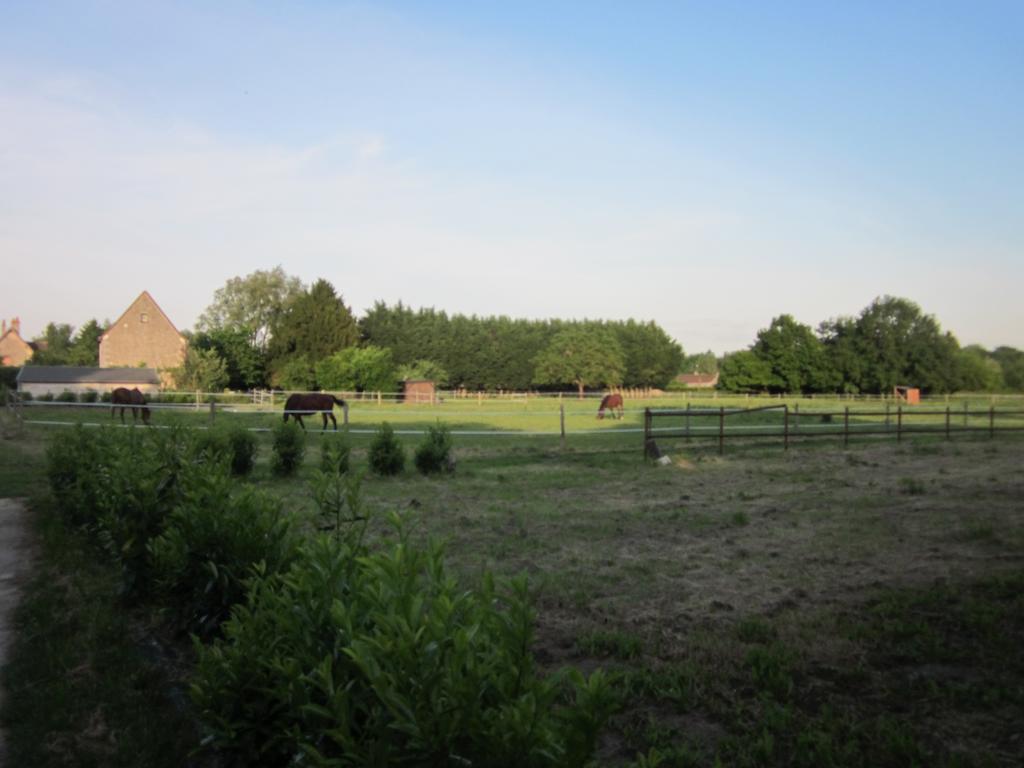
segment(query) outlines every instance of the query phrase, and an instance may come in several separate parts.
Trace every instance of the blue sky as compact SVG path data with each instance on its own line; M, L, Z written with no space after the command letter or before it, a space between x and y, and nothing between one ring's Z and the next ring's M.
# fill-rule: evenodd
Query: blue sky
M380 300L468 313L523 316L654 319L690 351L742 349L779 313L810 324L859 311L880 294L910 297L966 343L1024 345L1024 6L1018 3L291 3L27 2L0 4L0 248L8 277L0 289L0 315L20 315L30 336L51 320L73 323L116 317L142 289L150 290L179 327L189 327L227 278L278 265L306 280L329 278L357 313Z

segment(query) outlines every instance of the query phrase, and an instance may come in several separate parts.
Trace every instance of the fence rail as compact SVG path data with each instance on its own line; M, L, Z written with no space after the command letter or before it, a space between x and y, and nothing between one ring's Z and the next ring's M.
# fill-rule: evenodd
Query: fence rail
M701 436L717 436L719 453L723 453L727 438L780 437L784 451L788 450L791 440L802 438L840 437L846 447L851 436L895 436L898 443L905 435L922 434L941 435L949 440L954 433L983 432L994 438L996 433L1024 431L1024 410L997 409L994 405L984 410L971 410L965 404L964 409L933 409L897 406L894 410L887 404L885 410L851 410L848 406L840 410L803 411L805 422L801 424L799 407L792 408L787 404L747 409L721 407L717 409L696 408L676 409L645 409L643 451L644 458L657 458L662 454L655 439L688 439ZM727 425L728 419L772 412L781 414L781 424ZM678 427L658 427L655 420L683 419L683 425ZM716 418L717 426L694 426L692 420ZM806 417L818 418L818 423L807 424ZM851 417L860 421L851 422Z

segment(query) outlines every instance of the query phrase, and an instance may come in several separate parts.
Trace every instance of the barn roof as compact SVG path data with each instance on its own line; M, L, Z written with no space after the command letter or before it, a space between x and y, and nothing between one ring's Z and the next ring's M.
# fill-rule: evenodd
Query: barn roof
M153 368L138 368L124 367L102 368L75 366L29 366L23 366L17 377L19 383L32 384L36 383L57 384L148 384L159 385L161 380Z

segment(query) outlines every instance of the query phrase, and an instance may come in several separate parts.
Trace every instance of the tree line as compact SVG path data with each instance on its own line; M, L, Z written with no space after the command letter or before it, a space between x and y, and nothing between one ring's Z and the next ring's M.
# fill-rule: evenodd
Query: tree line
M267 386L298 390L394 391L401 380L430 379L442 386L474 390L585 389L611 387L665 387L681 370L684 350L654 322L538 320L469 316L378 302L358 320L329 281L320 279L307 288L279 268L233 279L215 293L213 304L200 316L179 381L183 387L248 389Z
M539 390L669 387L679 372L719 373L718 388L736 392L807 393L888 393L896 386L914 386L929 394L957 391L1024 391L1024 351L1005 346L989 351L977 345L961 347L956 338L910 300L887 296L876 299L857 316L828 319L815 330L786 314L775 317L748 348L718 358L709 351L685 357L682 347L653 321L529 320L500 316L478 317L379 302L357 319L330 282L322 278L308 286L278 267L227 280L198 320L183 366L174 372L178 387L191 390L251 389L273 387L292 390L395 391L402 380L429 379L444 387L474 390ZM98 365L98 342L104 327L92 319L75 334L71 325L49 323L32 363L48 365Z
M839 317L822 322L816 332L787 314L774 318L768 328L760 330L750 348L725 356L719 363L719 387L731 391L787 393L889 393L897 386L918 387L925 393L941 394L957 391L1024 391L1024 351L1002 346L990 352L977 344L961 348L953 333L944 332L934 317L923 313L918 305L904 298L885 296L875 300L856 317Z

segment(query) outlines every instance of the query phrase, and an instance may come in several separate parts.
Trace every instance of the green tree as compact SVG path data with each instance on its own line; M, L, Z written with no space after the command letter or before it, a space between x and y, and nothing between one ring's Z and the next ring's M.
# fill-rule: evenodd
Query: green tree
M390 350L372 346L346 348L319 362L316 366L316 379L319 386L325 390L362 392L393 392L397 387L395 368Z
M885 296L872 302L856 321L854 343L862 362L862 378L859 384L861 391L879 393L890 392L895 385L919 386L925 392L949 392L957 388L957 354L960 346L951 334L942 332L938 323L932 316L924 315L918 305L906 299Z
M430 360L421 359L398 367L397 376L398 381L423 380L431 381L440 386L446 385L449 380L449 374L440 364Z
M38 347L32 358L32 363L38 365L69 365L73 344L73 327L69 324L58 324L50 321L45 328L43 334L34 340Z
M677 374L684 358L682 347L672 339L655 322L640 323L632 319L622 323L610 324L610 328L615 334L623 350L624 356L624 372L623 385L631 387L665 387Z
M304 356L315 363L341 350L356 344L359 339L358 326L349 309L328 281L320 279L307 291L298 296L276 321L273 327L269 350L271 368L278 368L293 357Z
M223 390L227 385L229 378L224 360L214 350L189 348L186 353L182 366L173 370L172 375L177 388L188 391L215 392Z
M109 322L102 326L95 319L91 319L80 328L75 336L68 354L68 364L77 366L98 367L99 363L99 343L105 329Z
M556 334L548 347L534 359L534 382L540 385L575 385L581 399L586 387L602 387L617 386L622 383L625 366L624 357L620 344L613 334L600 328L578 326L565 329Z
M1008 346L1000 346L991 353L992 358L1000 364L1005 388L1014 391L1024 391L1024 351Z
M209 332L226 329L246 329L252 346L262 352L266 351L272 327L290 304L303 293L303 284L299 278L287 275L280 266L268 271L258 270L244 277L230 278L226 284L215 292L213 302L202 314L197 322L197 330Z
M235 390L246 390L265 386L267 377L265 353L251 343L252 333L247 327L225 327L196 333L190 341L190 346L194 348L214 351L224 360L229 378L228 387Z
M1003 389L1005 385L1001 364L989 352L979 345L971 345L960 350L958 357L958 389L973 392L987 391L991 392Z
M274 386L289 391L309 392L313 390L315 385L315 375L313 365L306 356L296 355L282 362L279 367L275 368L270 380Z
M752 352L766 363L771 371L768 387L771 391L792 393L825 391L833 387L835 376L822 343L814 334L810 327L799 323L790 315L785 314L773 319L770 328L759 330Z
M720 366L719 387L728 391L741 392L760 392L769 390L775 380L770 365L762 358L750 350L744 350L726 355Z

